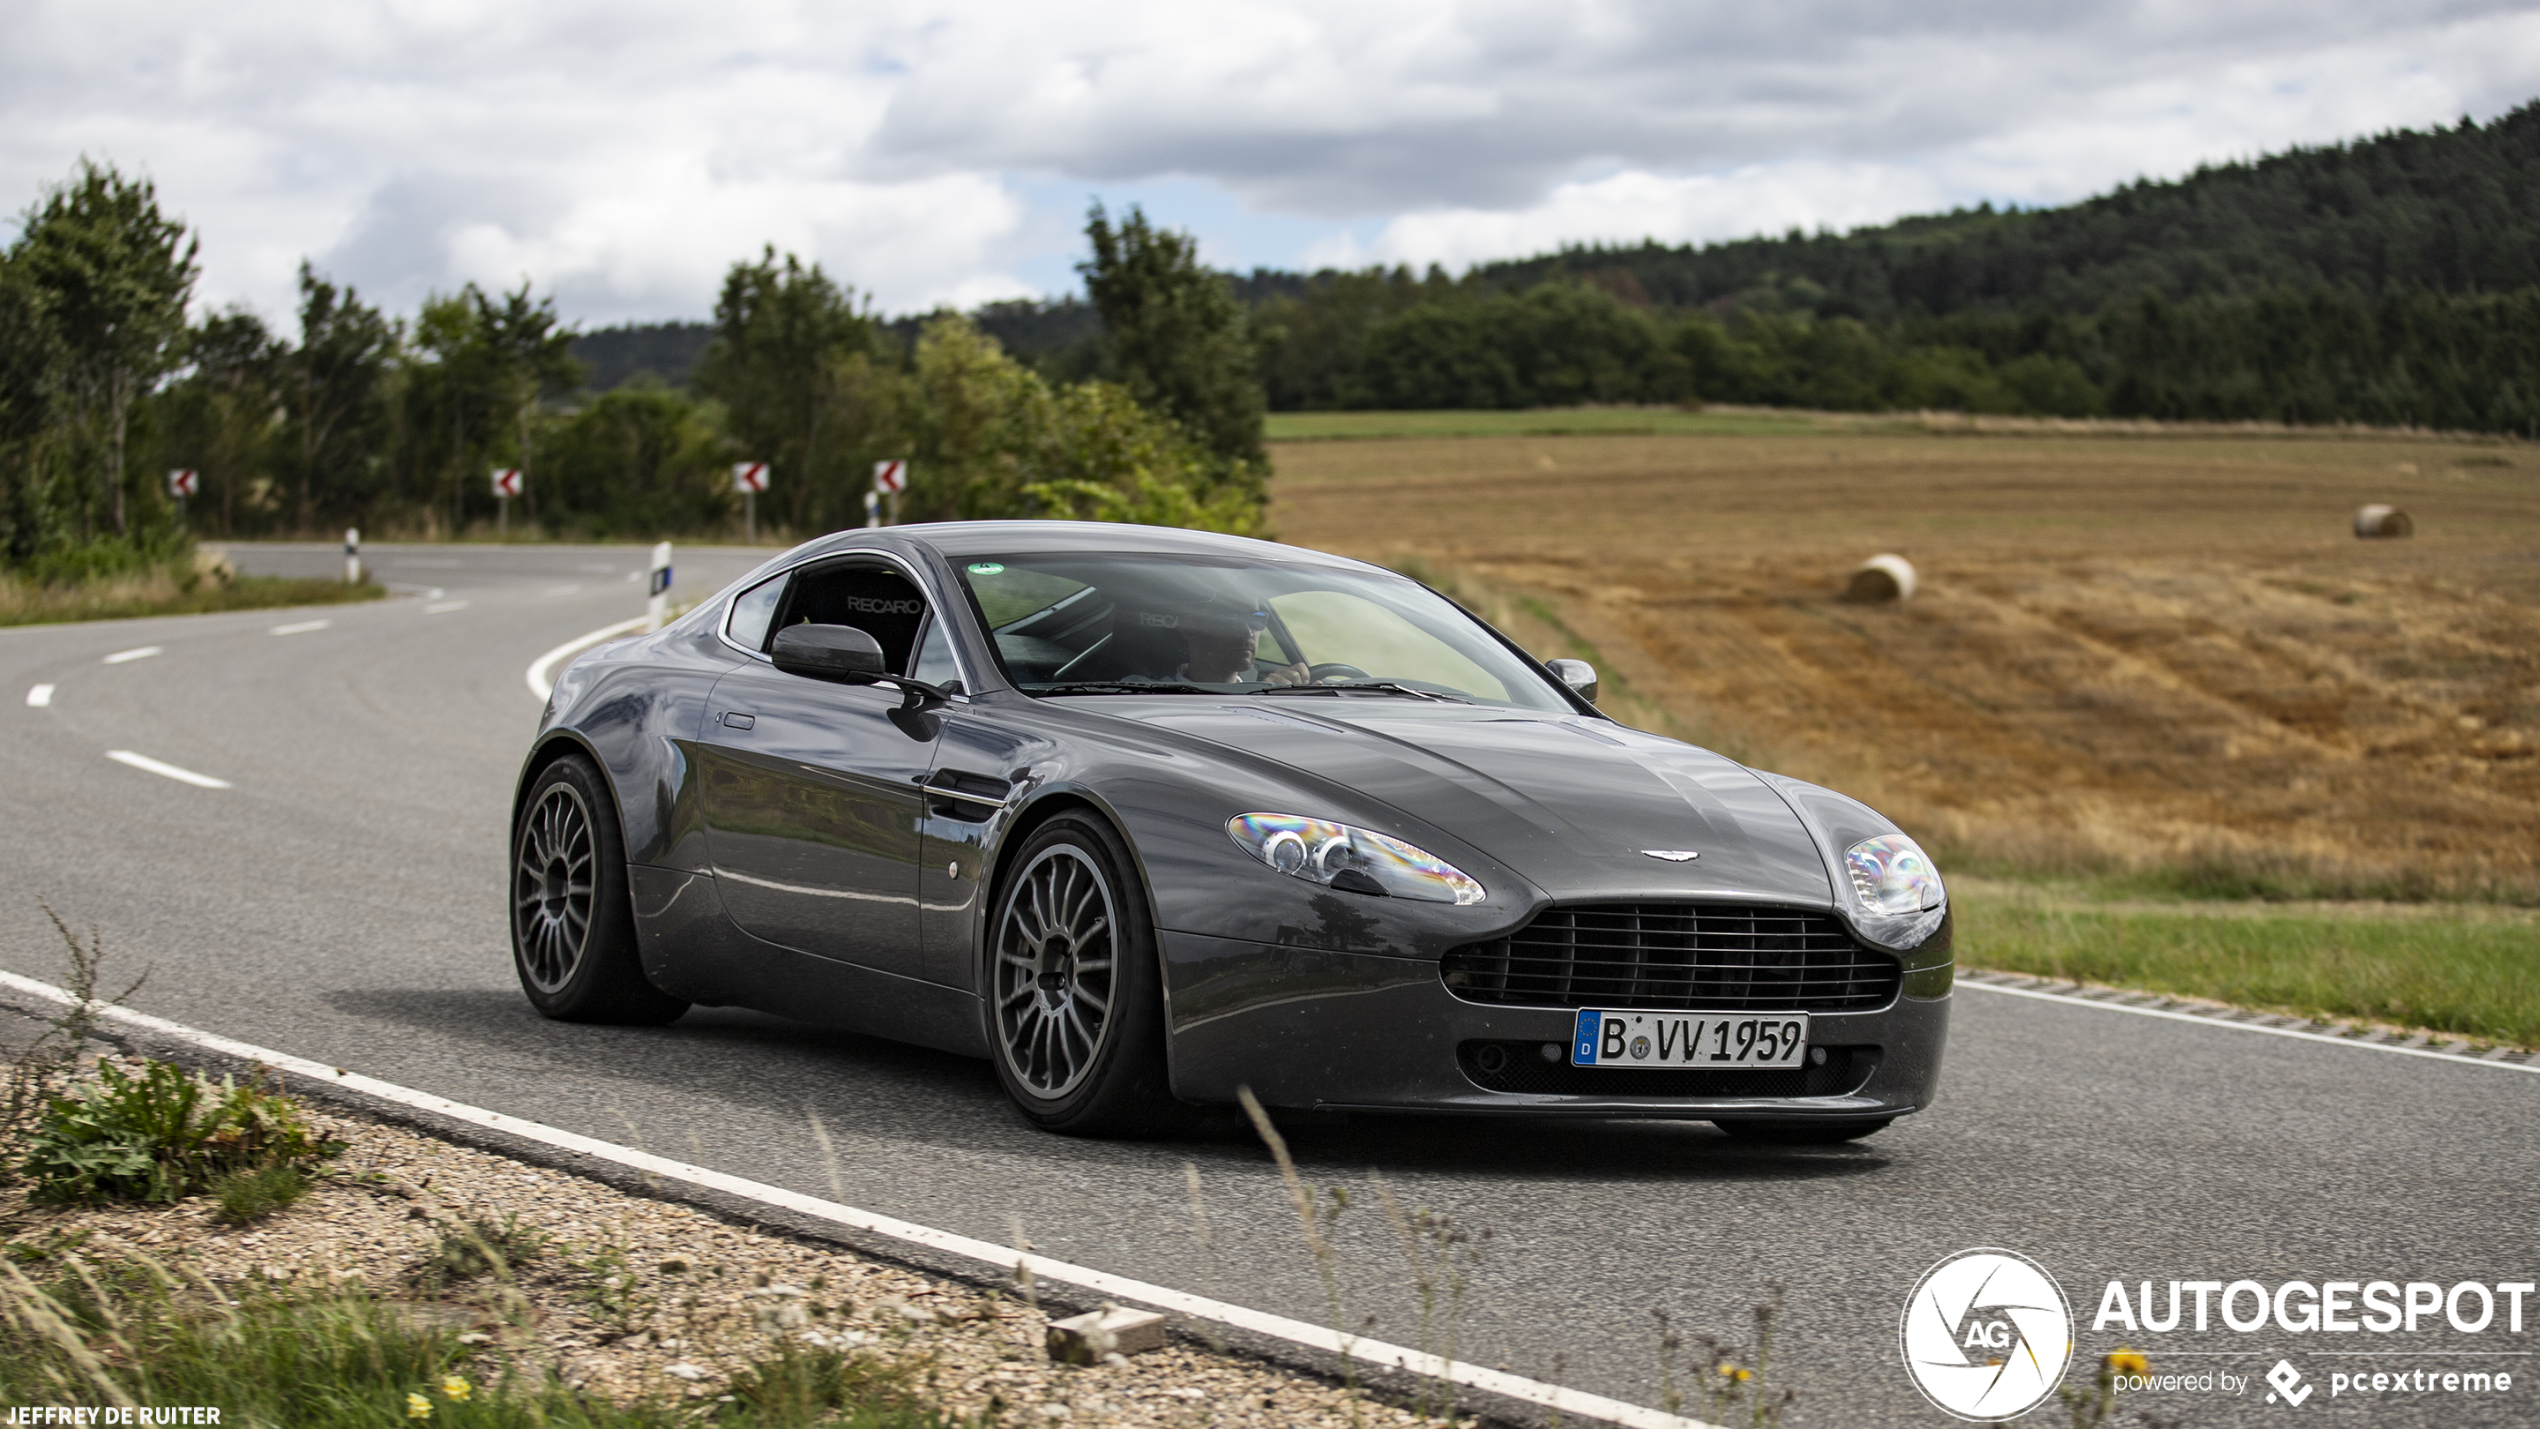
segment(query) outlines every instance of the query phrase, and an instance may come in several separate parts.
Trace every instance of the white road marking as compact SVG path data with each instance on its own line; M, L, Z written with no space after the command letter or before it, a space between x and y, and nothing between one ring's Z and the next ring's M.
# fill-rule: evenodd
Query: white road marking
M582 635L547 652L531 663L526 672L526 682L533 695L543 703L553 694L554 668L582 651L609 639L636 631L649 623L649 616L639 616Z
M569 584L548 589L544 594L550 597L559 597L577 594L581 588L579 584Z
M469 603L466 599L435 602L424 607L423 613L430 615L449 613L466 608Z
M2540 1058L2526 1064L2490 1060L2485 1057L2343 1037L2292 1028L2282 1028L2240 1022L2213 1015L2131 1005L1963 978L1957 979L1957 986L2090 1008L2181 1021L2198 1025L2326 1043L2345 1047L2414 1056L2540 1074Z
M324 619L311 620L272 627L268 634L279 636L284 636L311 632L329 628L332 620Z
M26 697L26 704L30 707L42 708L50 705L56 686L51 683L39 683L30 688Z
M160 655L165 647L155 646L145 646L114 653L104 657L102 663L113 665Z
M120 763L198 787L209 789L228 789L234 787L230 782L194 772L127 750L112 750L107 752L107 757Z
M97 1006L100 1018L145 1029L230 1058L261 1065L306 1082L338 1087L362 1097L425 1111L457 1122L828 1222L857 1232L923 1246L1005 1271L1028 1270L1036 1280L1074 1286L1109 1299L1135 1302L1383 1368L1447 1381L1554 1411L1640 1429L1718 1429L1701 1421L1367 1338L1345 1335L1326 1327L1016 1250L468 1105L117 1006ZM75 1000L65 989L0 970L0 986L66 1006Z

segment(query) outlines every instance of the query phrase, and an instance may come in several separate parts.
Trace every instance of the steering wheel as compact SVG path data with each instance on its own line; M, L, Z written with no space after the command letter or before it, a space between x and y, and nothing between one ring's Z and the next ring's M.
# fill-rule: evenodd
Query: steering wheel
M1368 672L1352 665L1336 662L1327 662L1308 666L1309 683L1319 683L1333 679L1369 680L1374 679Z

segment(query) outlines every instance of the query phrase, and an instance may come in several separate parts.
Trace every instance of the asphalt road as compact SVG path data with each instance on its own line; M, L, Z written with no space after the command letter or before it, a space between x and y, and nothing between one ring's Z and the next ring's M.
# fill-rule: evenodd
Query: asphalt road
M58 978L59 946L36 901L102 930L113 968L151 971L139 1009L476 1104L1002 1243L1020 1227L1044 1253L1303 1319L1328 1318L1314 1268L1261 1149L1231 1123L1174 1144L1090 1144L1040 1135L1006 1113L987 1065L745 1013L699 1010L666 1030L599 1029L542 1023L519 997L508 960L501 900L508 791L538 713L522 671L549 647L642 610L637 548L410 548L366 553L399 597L362 607L0 630L0 966ZM1898 1315L1924 1268L1967 1246L2007 1246L2043 1262L2074 1303L2083 1357L2131 1338L2162 1370L2247 1376L2246 1391L2146 1393L2134 1402L2186 1424L2540 1422L2540 1296L2525 1307L2523 1334L2422 1324L2416 1333L2097 1333L2090 1326L2107 1280L2499 1282L2540 1280L2540 1076L1961 990L1940 1104L1857 1146L1745 1148L1696 1123L1538 1124L1371 1118L1291 1130L1307 1177L1357 1192L1336 1226L1346 1326L1409 1344L1420 1335L1403 1254L1370 1192L1372 1179L1486 1237L1462 1304L1461 1357L1648 1404L1661 1399L1655 1309L1688 1332L1747 1342L1750 1308L1777 1282L1786 1298L1769 1378L1798 1390L1793 1425L1942 1423L1899 1368ZM2328 1395L2330 1372L2431 1367L2513 1372L2508 1394ZM746 552L683 552L679 592L700 597L755 562ZM339 567L333 547L236 548L244 569L307 574ZM2266 1369L2287 1354L2317 1391L2300 1409L2264 1403ZM232 785L206 789L107 758L125 750ZM828 1165L806 1129L816 1112L839 1148ZM107 664L109 654L156 645L163 653Z

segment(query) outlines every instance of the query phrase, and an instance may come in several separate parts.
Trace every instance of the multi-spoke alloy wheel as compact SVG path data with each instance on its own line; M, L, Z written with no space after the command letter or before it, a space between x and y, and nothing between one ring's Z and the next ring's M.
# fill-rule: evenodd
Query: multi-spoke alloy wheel
M624 846L612 790L598 767L578 752L557 758L540 772L521 802L513 835L514 865L509 881L510 921L517 973L530 1002L547 1017L584 1022L658 1025L682 1016L689 1004L653 986L638 955Z
M1119 916L1107 878L1086 851L1071 843L1057 843L1041 851L1019 874L994 935L995 1019L1007 1071L1036 1097L1055 1101L1075 1091L1094 1070L1115 1020Z
M538 991L560 992L581 963L591 929L595 863L594 827L589 808L571 784L561 781L548 785L526 818L518 848L513 882L515 934L523 975Z

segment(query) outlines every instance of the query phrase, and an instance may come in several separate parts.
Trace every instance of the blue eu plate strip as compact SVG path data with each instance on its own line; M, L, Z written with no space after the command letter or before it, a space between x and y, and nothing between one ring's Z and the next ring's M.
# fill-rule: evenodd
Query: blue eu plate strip
M1594 1065L1597 1059L1601 1014L1592 1010L1582 1010L1577 1016L1572 1060L1574 1065Z

